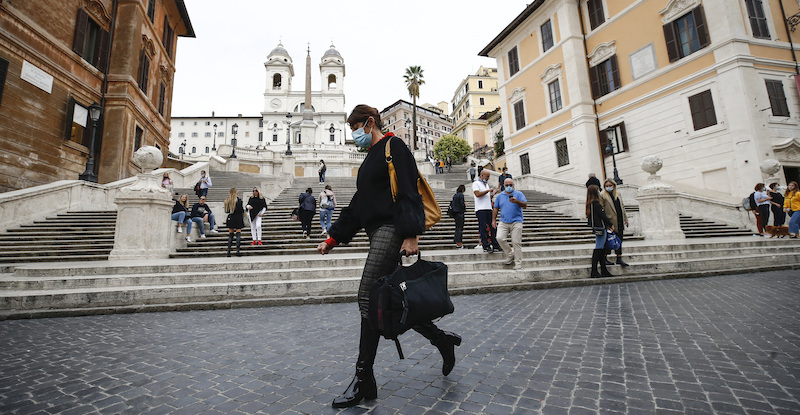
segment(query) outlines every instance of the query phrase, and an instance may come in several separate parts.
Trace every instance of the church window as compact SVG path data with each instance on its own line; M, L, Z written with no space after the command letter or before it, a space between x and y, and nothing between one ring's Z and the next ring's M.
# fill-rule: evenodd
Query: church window
M281 74L276 73L276 74L273 75L273 89L280 89L281 85L282 77L281 79Z
M277 142L278 140L278 136L277 134L273 134L272 139L273 142Z
M336 89L336 77L334 74L330 74L328 77L328 89Z

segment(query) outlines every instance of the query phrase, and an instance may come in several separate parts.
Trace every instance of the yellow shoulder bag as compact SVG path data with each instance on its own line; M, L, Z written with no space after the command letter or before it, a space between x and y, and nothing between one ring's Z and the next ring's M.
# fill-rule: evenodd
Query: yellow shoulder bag
M417 185L418 191L422 198L425 215L425 228L430 229L441 220L442 214L441 210L435 198L434 192L422 174L418 170L418 178ZM393 201L396 201L396 197L398 190L396 173L392 159L390 146L391 142L389 138L386 143L385 150L385 158L388 165L388 169L390 181L390 185Z

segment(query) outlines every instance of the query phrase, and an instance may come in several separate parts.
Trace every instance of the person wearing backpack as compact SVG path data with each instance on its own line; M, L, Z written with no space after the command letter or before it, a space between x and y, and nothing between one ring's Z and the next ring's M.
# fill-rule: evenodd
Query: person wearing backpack
M756 216L758 232L760 236L765 236L764 229L768 222L770 214L770 200L772 199L765 190L765 183L758 183L755 187L755 191L753 195L756 205L756 209L754 212Z
M309 239L311 234L311 225L316 209L317 202L313 195L313 191L309 186L304 193L299 194L299 215L303 231L303 239Z
M326 185L324 190L320 193L319 200L320 223L322 228L321 236L327 234L330 228L332 215L335 208L335 195L330 185Z
M357 105L346 120L352 131L353 140L357 146L369 149L359 169L357 179L357 189L349 205L341 210L339 217L329 230L329 238L317 246L319 254L327 254L337 245L349 242L361 228L365 229L369 239L369 248L358 292L358 304L361 318L359 348L356 364L355 375L344 393L333 400L332 407L339 408L355 406L364 399L377 399L377 386L373 370L380 334L369 322L369 297L374 281L393 272L397 267L403 252L408 256L419 253L418 238L426 230L426 219L423 200L418 190L419 173L413 155L406 145L392 133L381 134L382 125L378 109L365 105ZM461 336L441 330L432 322L428 322L412 328L428 339L439 351L443 359L442 373L448 376L455 364L455 347L461 344ZM396 194L392 190L386 146L389 146L392 162L397 178Z

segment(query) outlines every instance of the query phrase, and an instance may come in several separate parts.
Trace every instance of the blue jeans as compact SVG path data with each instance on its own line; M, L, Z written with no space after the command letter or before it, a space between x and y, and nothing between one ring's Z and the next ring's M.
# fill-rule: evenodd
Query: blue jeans
M193 217L192 216L191 221L197 223L199 227L199 231L202 236L204 233L203 217ZM215 228L215 218L213 213L209 213L211 214L208 214L208 221L212 230Z
M171 215L171 219L178 222L179 224L184 223L188 226L186 231L188 235L191 231L191 229L192 223L191 218L186 218L186 213L184 212L176 212Z
M789 233L798 234L800 231L800 211L793 211L792 215L789 221Z
M607 238L607 231L604 227L602 235L596 235L595 248L596 249L605 249L605 246Z
M331 221L333 210L325 209L320 209L320 220L321 226L326 232L330 229L331 225Z
M200 189L201 193L201 196L206 197L207 197L208 189L209 188L202 188Z

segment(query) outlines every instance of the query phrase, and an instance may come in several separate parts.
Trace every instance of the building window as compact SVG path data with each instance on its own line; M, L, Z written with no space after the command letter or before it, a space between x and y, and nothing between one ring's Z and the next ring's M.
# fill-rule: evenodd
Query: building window
M556 152L558 167L561 167L569 164L569 156L567 143L566 138L555 141Z
M194 121L193 124L195 126L197 126L197 121Z
M185 153L183 145L182 147L181 145L178 149L178 153L180 154L184 154Z
M9 63L7 60L0 58L0 104L2 101L2 97L6 79Z
M481 97L480 99L479 97L479 104L481 105L485 105L485 99Z
M259 132L258 140L259 142L263 142L263 132Z
M224 137L224 132L218 132L217 136L220 137Z
M277 73L273 75L273 89L280 89L282 81L281 76L282 75Z
M138 126L137 125L135 129L134 140L134 152L140 148L142 144L143 130L143 129Z
M263 128L263 119L259 119L259 128Z
M509 70L510 76L512 76L518 72L520 68L519 65L518 52L516 46L508 52Z
M762 0L745 0L746 5L752 29L753 36L757 38L770 39L770 36L766 18L763 8Z
M173 57L173 44L175 36L174 29L169 25L169 21L166 15L164 18L164 25L162 35L162 43L170 59Z
M593 98L598 98L616 90L621 87L620 79L617 62L616 55L613 56L594 67L590 68L590 79Z
M482 80L478 80L478 89L483 89L483 82Z
M72 50L97 69L105 73L107 68L107 59L109 44L109 33L101 28L82 8L78 10L75 30L73 40L73 45Z
M181 121L180 124L180 126L184 126L184 121Z
M605 22L605 19L602 0L588 0L587 3L588 12L589 16L590 26L592 30L600 25Z
M166 96L166 87L164 83L162 82L159 87L159 91L158 110L159 114L164 115L165 105L166 99L165 94Z
M278 136L277 134L273 134L272 139L273 142L277 142L278 140Z
M525 120L524 109L524 101L520 100L513 105L514 110L515 124L517 130L520 130L524 128L526 124Z
M788 108L787 102L783 87L782 81L778 80L765 80L771 109L774 116L788 117L790 114Z
M68 102L67 119L67 128L65 132L65 139L82 145L88 147L90 144L90 132L91 128L87 128L90 121L88 108L76 102L74 98L70 97Z
M191 152L193 154L197 152L196 148L197 147L193 146Z
M554 42L553 38L551 22L550 20L547 20L541 27L542 44L543 52L548 50L553 47Z
M711 91L708 90L693 96L689 97L690 109L694 126L694 130L699 130L717 124Z
M192 138L194 138L198 137L198 133L196 132L192 132L191 135Z
M562 102L559 83L558 78L548 85L549 96L550 100L550 105L551 113L554 113L562 108Z
M204 137L209 138L211 138L212 134L213 133L207 132L206 132L204 136Z
M663 26L667 49L670 62L674 62L699 50L705 47L709 44L709 38L701 5L690 11L690 12L674 21Z
M245 121L245 125L248 126L249 126L249 121Z
M146 50L143 49L140 53L139 71L138 76L138 81L139 87L144 94L147 95L147 86L149 78L150 64L150 59L148 55Z
M245 132L245 137L249 137L250 135L250 133L249 132Z
M530 164L529 155L530 154L526 153L520 156L520 160L521 170L523 175L528 174L530 174Z
M210 126L211 124L211 122L210 121L206 121L205 124L206 126Z
M185 137L185 133L183 132L179 132L178 135L179 138L181 138Z
M151 22L154 22L155 10L155 0L149 0L148 2L147 15Z
M606 140L602 149L604 156L610 156L611 154L609 144L613 144L613 153L617 154L628 151L628 145L624 123L624 122L605 129L604 132Z
M210 149L207 145L205 148L205 153L209 153Z

